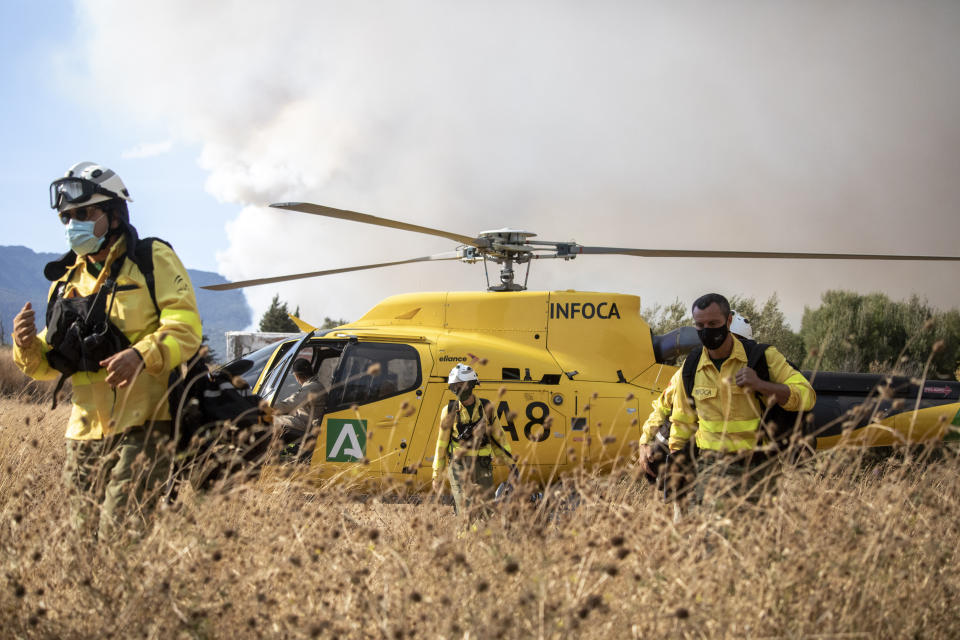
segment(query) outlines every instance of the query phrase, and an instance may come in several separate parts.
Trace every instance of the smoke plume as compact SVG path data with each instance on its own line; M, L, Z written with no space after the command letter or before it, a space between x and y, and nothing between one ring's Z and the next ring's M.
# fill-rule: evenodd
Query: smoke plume
M462 233L509 227L536 232L539 238L605 246L885 253L957 254L960 235L960 5L953 2L593 2L274 2L256 7L243 2L196 3L180 0L131 6L118 0L81 0L79 6L81 59L104 106L168 125L172 138L201 144L207 191L238 208L218 264L227 278L242 279L401 259L450 250L447 240L264 208L273 201L309 201ZM646 304L691 299L708 290L765 298L776 291L796 329L803 305L815 305L825 289L884 290L895 298L915 291L938 305L959 305L957 264L837 263L678 260L583 256L572 262L538 261L529 276L532 289L572 288L640 294ZM259 314L275 293L317 323L325 316L356 318L385 295L407 291L482 289L482 266L449 262L407 266L249 289L247 296Z

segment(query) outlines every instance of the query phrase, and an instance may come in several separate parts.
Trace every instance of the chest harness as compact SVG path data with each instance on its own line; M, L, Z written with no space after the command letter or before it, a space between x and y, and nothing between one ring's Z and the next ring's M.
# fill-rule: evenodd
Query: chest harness
M457 400L451 400L448 405L448 413L456 411L455 429L451 429L450 439L447 448L447 457L451 456L455 441L459 446L470 447L477 451L491 444L497 447L513 462L514 456L504 448L496 438L492 438L485 430L483 434L474 433L480 423L485 421L491 402L482 398L478 398L480 406L475 419L466 423L462 421Z
M87 296L65 297L69 283L77 269L87 267L83 264L62 272L67 276L53 288L46 310L47 342L51 348L46 355L49 365L61 373L53 394L53 409L66 378L78 372L95 372L101 369L101 361L129 347L131 343L124 333L109 320L117 292L138 288L137 284L119 286L116 280L129 253L117 257L112 263L107 277L95 293ZM159 315L159 308L156 300L152 258L152 242L159 239L148 238L138 241L135 262L144 274L149 292ZM50 267L66 262L73 254L69 252L61 263L51 263ZM109 294L110 300L109 307L106 300Z
M455 427L451 432L448 447L448 453L452 452L455 441L459 446L469 447L478 450L487 446L491 441L486 431L482 434L475 433L477 426L485 419L487 408L491 403L487 400L478 398L480 405L475 417L471 422L463 422L461 413L459 409L457 400L451 400L448 406L448 413L455 411L456 415Z

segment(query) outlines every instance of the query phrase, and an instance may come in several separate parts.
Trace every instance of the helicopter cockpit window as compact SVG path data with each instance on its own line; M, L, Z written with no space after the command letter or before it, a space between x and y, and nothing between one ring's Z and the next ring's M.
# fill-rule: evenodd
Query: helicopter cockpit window
M275 342L226 364L222 367L233 376L239 375L246 381L251 389L254 387L269 359L278 348ZM289 342L279 346L278 361L283 356L293 343Z
M334 374L340 359L341 352L339 347L313 343L305 346L296 353L295 360L303 359L311 364L312 377L320 381L323 386L329 390L332 386ZM275 398L283 399L295 393L301 387L292 372L288 372L279 391Z
M345 350L335 376L331 397L334 404L341 407L353 404L366 404L406 392L416 388L421 384L421 372L419 356L416 350L408 345L376 343L349 344Z

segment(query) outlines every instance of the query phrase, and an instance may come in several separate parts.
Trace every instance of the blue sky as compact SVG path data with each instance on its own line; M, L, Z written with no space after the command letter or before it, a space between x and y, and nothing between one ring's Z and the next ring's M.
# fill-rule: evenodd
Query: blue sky
M141 146L170 142L170 136L161 123L149 122L115 111L106 112L96 108L97 101L73 91L69 85L71 73L86 74L86 66L73 55L78 28L72 2L2 0L4 20L0 20L0 68L5 86L0 111L5 146L0 154L0 184L6 196L0 204L0 216L5 222L2 244L27 246L37 251L61 252L66 249L62 228L48 204L47 185L75 162L88 159L111 167L123 178L134 199L130 214L141 235L157 235L170 241L190 268L217 271L215 252L227 248L224 223L239 210L236 205L222 204L204 190L205 173L197 166L198 146L175 142L169 152L146 158L123 157ZM124 77L114 79L118 91L123 91Z

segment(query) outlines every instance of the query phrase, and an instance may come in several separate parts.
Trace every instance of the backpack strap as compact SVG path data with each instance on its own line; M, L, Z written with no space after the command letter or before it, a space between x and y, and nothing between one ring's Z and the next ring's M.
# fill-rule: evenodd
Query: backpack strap
M156 296L153 257L153 243L160 242L166 245L172 249L172 245L168 242L159 238L153 237L148 237L137 240L135 251L132 254L128 251L128 256L138 267L144 276L150 296L155 308L156 312L159 318L160 310Z
M62 297L71 278L73 270L69 269L60 274L55 280L63 279L51 288L51 292L48 299L47 310L48 315L47 320L49 322L49 315L51 307L58 298ZM65 279L62 277L66 275Z
M694 385L696 370L702 355L703 346L695 346L688 354L684 362L682 370L682 376L683 386L686 394L691 403L691 408L695 407L692 393Z
M748 362L747 366L755 371L760 379L764 381L769 381L769 372L768 363L766 357L766 352L770 345L762 343L758 343L752 340L740 340L746 352Z
M456 411L455 423L459 424L459 402L456 398L449 401L447 408L447 416ZM453 430L455 425L451 425L450 433L448 437L448 441L446 449L447 459L451 459L454 440Z

